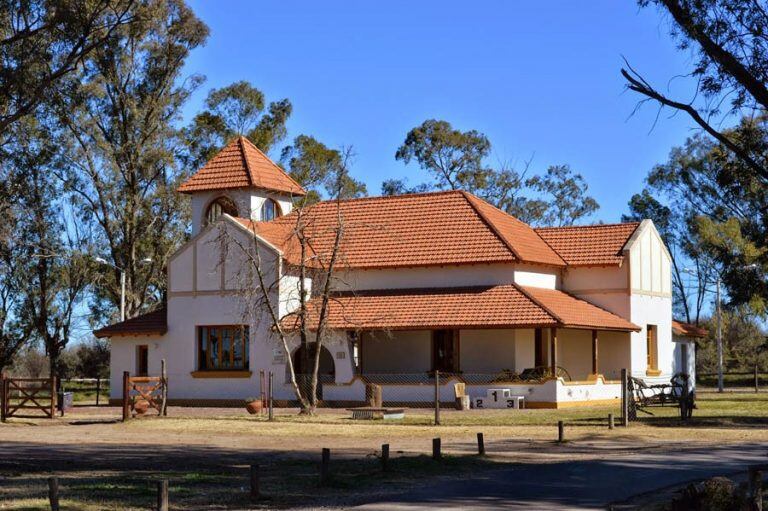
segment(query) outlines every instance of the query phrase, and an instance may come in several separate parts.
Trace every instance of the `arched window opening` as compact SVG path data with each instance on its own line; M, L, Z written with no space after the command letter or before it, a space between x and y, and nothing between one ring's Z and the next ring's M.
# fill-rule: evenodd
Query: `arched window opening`
M269 221L274 219L281 215L280 207L277 202L272 199L267 198L263 204L261 210L261 221Z
M210 204L206 213L206 225L214 222L224 213L234 216L238 216L237 210L236 206L232 200L226 197L218 198Z

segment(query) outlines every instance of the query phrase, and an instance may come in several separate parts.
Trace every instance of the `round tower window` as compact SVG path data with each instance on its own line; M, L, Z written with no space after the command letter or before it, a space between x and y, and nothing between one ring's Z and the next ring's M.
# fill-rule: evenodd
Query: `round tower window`
M220 197L211 203L208 208L206 214L206 223L209 224L214 222L224 213L234 216L238 215L236 206L232 200L226 197Z
M277 217L281 214L279 206L275 200L267 198L263 204L261 210L261 221L268 221L272 220Z

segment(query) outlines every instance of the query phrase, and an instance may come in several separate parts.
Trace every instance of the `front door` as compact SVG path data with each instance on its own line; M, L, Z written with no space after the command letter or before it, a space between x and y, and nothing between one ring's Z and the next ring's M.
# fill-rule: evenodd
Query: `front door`
M137 376L148 376L148 345L138 345L137 348L137 365L136 363Z
M458 371L457 337L454 330L435 330L432 337L433 345L432 353L433 357L433 370L437 370L444 372L452 373Z

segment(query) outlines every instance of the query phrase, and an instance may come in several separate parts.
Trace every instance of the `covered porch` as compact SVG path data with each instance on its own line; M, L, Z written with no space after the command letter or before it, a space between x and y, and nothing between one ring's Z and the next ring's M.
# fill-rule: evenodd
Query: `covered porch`
M346 331L351 378L324 385L324 399L350 402L364 396L366 383L380 384L385 403L408 405L434 401L434 373L440 371L439 400L449 403L455 400L456 384L462 384L471 399L497 389L504 389L524 397L527 406L553 407L611 401L620 398L620 371L630 366L631 350L630 332L640 329L628 321L594 305L557 290L506 285L492 287L373 291L335 296L328 321L332 328Z

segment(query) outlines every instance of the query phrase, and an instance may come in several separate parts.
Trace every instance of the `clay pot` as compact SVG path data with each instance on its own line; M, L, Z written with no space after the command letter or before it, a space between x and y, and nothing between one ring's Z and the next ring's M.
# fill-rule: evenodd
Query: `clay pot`
M263 407L262 404L261 400L257 400L246 403L246 409L250 415L261 413Z
M149 407L149 403L145 400L141 399L143 400L137 400L134 404L134 412L138 415L142 415L146 413L148 411Z

